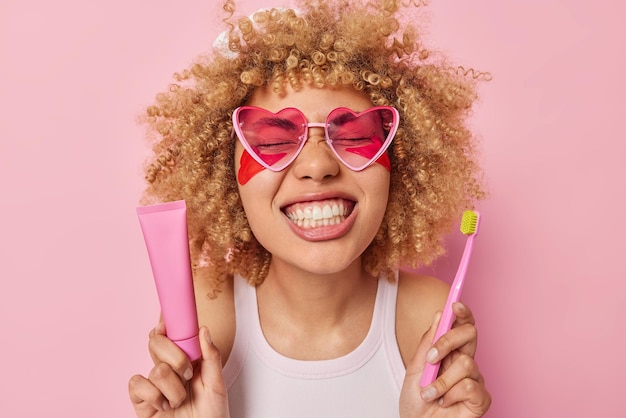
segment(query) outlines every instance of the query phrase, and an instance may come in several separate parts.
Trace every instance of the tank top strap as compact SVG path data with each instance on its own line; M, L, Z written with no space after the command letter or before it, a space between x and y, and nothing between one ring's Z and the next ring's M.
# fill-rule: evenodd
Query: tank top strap
M234 298L236 325L235 336L231 352L227 361L223 369L223 375L226 388L230 388L237 378L243 367L250 348L250 315L253 315L255 311L251 312L251 308L250 304L251 294L254 294L254 289L247 281L239 275L235 275L233 279L234 281Z
M388 364L398 389L401 389L405 377L406 371L398 346L396 332L397 300L399 273L398 269L394 273L394 278L391 282L385 277L381 277L379 280L384 283L386 289L384 293L385 297L382 329L382 336L383 344L387 357Z

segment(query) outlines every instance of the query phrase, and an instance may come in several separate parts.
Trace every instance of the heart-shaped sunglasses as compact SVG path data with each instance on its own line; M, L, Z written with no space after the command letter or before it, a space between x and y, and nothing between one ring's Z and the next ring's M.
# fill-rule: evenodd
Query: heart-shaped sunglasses
M324 123L309 123L303 113L295 108L285 108L276 113L254 106L243 106L236 108L232 116L234 129L242 145L259 164L272 171L281 171L294 161L304 146L308 137L308 128L315 127L324 128L326 142L338 159L349 168L355 171L361 171L377 160L388 148L398 128L399 114L395 108L384 106L373 107L357 113L345 107L336 108L329 113Z

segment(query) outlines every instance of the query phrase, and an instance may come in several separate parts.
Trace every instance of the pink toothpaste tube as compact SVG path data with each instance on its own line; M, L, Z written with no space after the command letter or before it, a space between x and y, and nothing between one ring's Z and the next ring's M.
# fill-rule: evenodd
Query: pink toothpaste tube
M137 212L146 245L159 299L167 336L179 347L184 351L192 362L201 356L198 337L199 330L190 259L189 244L187 228L187 215L185 201L181 200L162 204L138 207Z

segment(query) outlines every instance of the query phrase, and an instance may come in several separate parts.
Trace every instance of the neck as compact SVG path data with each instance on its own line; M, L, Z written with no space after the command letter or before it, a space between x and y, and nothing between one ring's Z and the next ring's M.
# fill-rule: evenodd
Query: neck
M311 322L319 326L325 321L335 322L341 319L353 306L362 303L364 298L369 298L376 293L376 279L372 277L363 270L360 259L357 259L343 271L337 273L319 274L303 271L288 265L273 262L264 283L258 287L257 292L260 312L264 307L271 307L270 311L282 310L292 318L297 319L302 325Z
M351 351L362 341L368 331L376 297L377 279L364 272L359 259L340 273L326 274L315 274L299 271L288 266L273 264L264 283L257 287L257 296L259 315L264 334L272 346L280 352L291 357L305 359L333 358Z

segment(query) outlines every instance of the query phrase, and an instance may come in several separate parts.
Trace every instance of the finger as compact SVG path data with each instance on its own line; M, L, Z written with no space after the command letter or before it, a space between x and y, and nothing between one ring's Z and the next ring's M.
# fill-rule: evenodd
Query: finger
M160 318L156 326L151 330L149 334L149 338L153 337L153 336L158 334L162 335L166 335L166 332L164 323L162 319L163 318Z
M163 396L160 390L153 385L148 379L140 375L134 375L129 381L129 396L138 417L151 416L157 411L165 411L170 409L169 403Z
M150 373L148 378L153 385L158 389L170 406L174 408L180 405L185 399L187 395L186 389L183 382L173 369L166 363L160 363L153 368Z
M469 411L477 416L482 416L490 407L492 400L491 396L482 382L470 378L466 378L454 386L440 398L439 402L442 407L446 408L452 405L462 402Z
M475 325L475 319L472 312L469 307L464 304L460 302L455 302L452 306L455 317L455 323L460 325L469 323L470 324Z
M193 367L187 355L171 340L163 333L156 327L153 334L149 341L149 351L155 366L161 363L165 363L169 365L171 369L175 371L178 376L185 381L187 381L191 379L193 375Z
M477 381L480 379L480 373L477 365L472 357L465 355L459 355L455 361L451 364L449 368L442 373L432 384L425 387L422 391L423 400L430 401L439 398L449 391L460 382L469 379Z
M459 325L447 332L438 339L427 353L426 360L431 363L435 363L447 357L456 351L460 353L473 357L477 348L477 330L474 325L468 323Z

